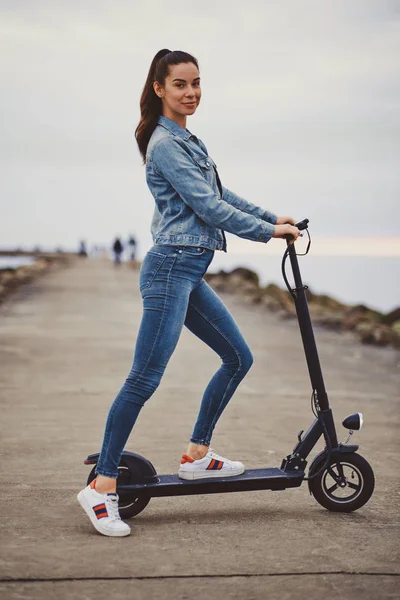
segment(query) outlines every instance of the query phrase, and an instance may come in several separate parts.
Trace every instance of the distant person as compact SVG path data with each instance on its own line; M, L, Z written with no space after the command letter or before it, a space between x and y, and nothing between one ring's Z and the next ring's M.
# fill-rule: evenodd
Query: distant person
M132 234L129 238L128 243L131 249L130 259L133 261L135 260L136 252L136 248L137 244L136 240Z
M78 255L82 257L87 257L88 255L86 246L86 242L83 240L81 240L80 243L79 248Z
M136 342L133 366L109 412L100 456L96 466L97 478L78 494L78 499L97 531L108 536L127 536L131 528L119 518L116 482L122 452L141 409L158 387L168 362L176 347L184 325L221 357L222 363L205 389L198 416L186 451L181 458L178 472L179 478L193 480L215 477L216 469L221 477L237 476L244 472L244 464L217 455L209 446L215 426L238 386L252 365L253 356L233 317L218 296L203 278L216 251L228 251L224 230L243 238L262 243L291 234L295 240L300 233L293 218L285 216L280 217L236 195L221 184L213 160L209 157L204 143L186 128L187 117L194 114L199 104L201 95L198 60L186 52L162 50L155 55L140 99L141 119L135 133L140 152L146 165L147 183L154 197L155 209L151 227L154 245L148 250L141 265L139 286L143 302L143 314ZM173 432L173 423L167 423L169 430ZM156 439L152 442L156 445L161 441Z
M121 263L121 256L124 249L124 248L121 241L119 237L117 237L114 242L113 246L114 258L114 264L118 267Z

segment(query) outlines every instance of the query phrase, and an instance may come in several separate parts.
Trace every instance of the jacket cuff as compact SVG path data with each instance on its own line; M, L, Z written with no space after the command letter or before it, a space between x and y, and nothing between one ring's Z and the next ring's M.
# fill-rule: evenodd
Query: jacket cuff
M272 224L275 225L277 220L277 215L271 212L266 210L262 218L263 220Z
M263 231L260 237L259 241L266 243L270 240L275 232L275 228L274 225L265 222L264 224L263 222Z

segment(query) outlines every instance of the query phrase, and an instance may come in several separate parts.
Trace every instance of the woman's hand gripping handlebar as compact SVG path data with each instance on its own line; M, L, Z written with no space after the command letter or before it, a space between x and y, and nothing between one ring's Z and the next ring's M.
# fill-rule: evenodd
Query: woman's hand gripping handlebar
M275 232L272 237L277 238L283 238L292 243L297 240L298 237L302 235L301 230L307 229L309 220L305 218L303 221L296 223L291 219L284 223L279 223L279 217L275 226Z
M288 223L282 224L276 224L274 234L271 236L274 238L281 238L288 239L292 242L296 240L300 236L300 231L295 224Z

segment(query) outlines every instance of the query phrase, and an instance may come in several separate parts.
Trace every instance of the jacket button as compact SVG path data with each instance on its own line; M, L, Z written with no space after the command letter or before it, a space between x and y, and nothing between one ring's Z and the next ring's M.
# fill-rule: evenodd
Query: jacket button
M206 166L210 166L210 163L208 162L206 162Z

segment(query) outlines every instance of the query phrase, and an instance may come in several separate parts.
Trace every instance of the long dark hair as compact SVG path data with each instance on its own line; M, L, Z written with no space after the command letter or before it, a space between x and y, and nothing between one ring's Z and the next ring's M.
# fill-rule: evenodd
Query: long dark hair
M156 81L163 85L165 84L165 79L169 72L169 66L184 63L193 63L198 69L198 62L196 58L186 52L180 51L171 51L167 49L161 49L153 58L140 100L141 119L135 131L135 135L140 153L145 164L146 160L146 153L148 144L151 136L157 124L158 117L162 114L162 102L155 92L152 84Z

